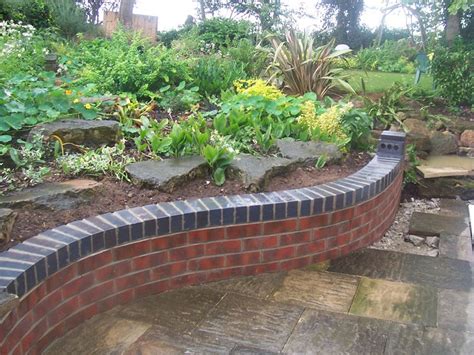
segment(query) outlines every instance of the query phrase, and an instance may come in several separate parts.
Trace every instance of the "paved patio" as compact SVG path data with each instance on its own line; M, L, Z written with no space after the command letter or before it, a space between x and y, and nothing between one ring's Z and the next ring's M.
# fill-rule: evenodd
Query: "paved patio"
M70 332L47 348L46 354L182 354L186 353L265 354L283 353L292 354L474 354L474 315L473 264L467 260L465 250L434 258L426 256L371 249L366 249L333 262L287 273L271 274L235 279L169 292L139 300L95 317ZM442 233L442 239L461 237ZM454 252L459 249L456 243L452 243Z

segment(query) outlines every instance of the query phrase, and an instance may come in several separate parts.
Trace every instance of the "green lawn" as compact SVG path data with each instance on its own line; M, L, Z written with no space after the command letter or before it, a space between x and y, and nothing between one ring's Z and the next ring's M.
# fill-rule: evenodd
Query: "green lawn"
M349 82L356 92L361 92L361 78L364 80L367 93L372 93L381 92L387 89L393 85L393 83L398 82L411 85L414 85L415 74L390 73L380 72L367 72L360 70L349 70L345 72L350 74ZM430 76L423 74L419 84L418 85L422 88L428 90L432 89L432 79Z

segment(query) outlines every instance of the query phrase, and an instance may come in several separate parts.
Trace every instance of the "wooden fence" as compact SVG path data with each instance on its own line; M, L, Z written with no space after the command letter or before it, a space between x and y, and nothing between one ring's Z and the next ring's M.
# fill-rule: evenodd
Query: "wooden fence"
M149 38L153 41L157 41L157 35L158 17L154 16L138 15L133 15L132 26L133 30L141 32L143 36ZM119 21L119 12L106 11L104 15L104 24L103 24L106 36L110 37L117 28Z

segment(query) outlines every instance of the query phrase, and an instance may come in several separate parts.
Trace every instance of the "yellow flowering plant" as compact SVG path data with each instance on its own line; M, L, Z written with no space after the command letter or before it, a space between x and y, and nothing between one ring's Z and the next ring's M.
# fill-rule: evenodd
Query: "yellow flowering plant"
M279 89L272 85L268 84L262 79L252 79L250 80L239 80L234 82L234 86L238 94L243 94L249 96L261 96L267 99L275 100L280 98L284 96L284 95Z

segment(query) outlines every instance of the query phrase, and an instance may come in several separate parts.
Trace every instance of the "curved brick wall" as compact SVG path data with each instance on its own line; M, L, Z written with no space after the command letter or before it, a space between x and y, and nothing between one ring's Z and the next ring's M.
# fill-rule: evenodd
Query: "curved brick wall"
M239 276L293 269L339 257L377 241L391 224L398 207L403 173L404 135L392 132L383 132L376 156L364 169L344 179L314 187L278 192L201 199L153 205L121 211L74 222L42 233L0 254L0 354L39 353L54 340L94 315L139 297L185 286Z

